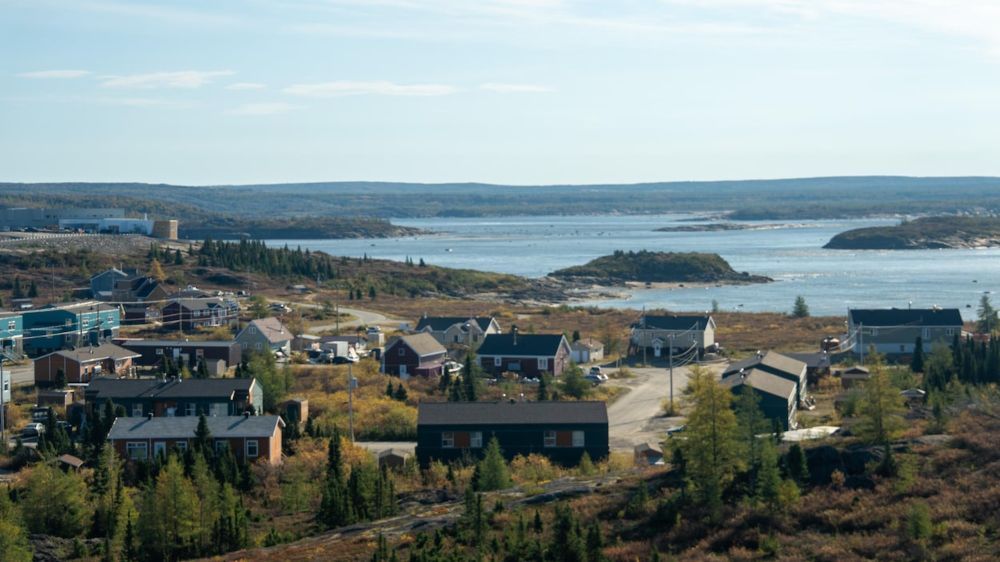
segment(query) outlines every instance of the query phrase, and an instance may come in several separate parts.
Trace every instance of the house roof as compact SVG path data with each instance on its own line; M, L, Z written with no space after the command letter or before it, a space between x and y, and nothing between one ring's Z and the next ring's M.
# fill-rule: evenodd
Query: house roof
M115 341L119 345L126 348L151 347L201 347L206 348L211 347L228 348L237 345L237 342L230 340L221 341L217 340L197 340L193 341L185 340L151 339L121 339Z
M417 425L454 425L458 424L481 425L556 424L581 423L590 424L608 424L608 419L606 403L601 401L512 402L506 401L495 402L421 402L418 406Z
M205 298L173 298L171 304L175 303L189 310L203 310L220 307L224 305L223 299L216 297L207 297Z
M806 363L785 355L780 354L773 351L768 351L761 355L756 355L748 359L731 364L723 373L724 377L732 374L737 373L741 370L747 370L762 367L781 371L800 378L804 375L807 367Z
M731 389L743 385L748 385L756 389L783 399L791 401L795 395L796 387L795 383L772 373L758 369L753 369L743 375L737 373L725 378L721 382L722 386Z
M871 327L927 326L948 326L961 327L963 323L959 310L955 308L939 309L903 309L892 308L888 309L849 309L849 317L852 324L856 325L861 324Z
M711 316L705 315L644 315L636 327L669 330L686 330L690 329L705 330L711 321Z
M787 353L786 355L791 358L802 362L806 364L808 368L828 368L831 364L831 358L829 353L820 351L822 352L802 353Z
M79 468L84 465L84 461L76 456L68 454L64 454L59 456L57 460L62 463L75 468Z
M584 350L589 350L591 351L603 349L603 343L592 338L585 338L572 343L571 346L573 349Z
M278 318L271 317L252 320L245 330L252 326L256 328L271 344L280 344L288 341L292 338L292 334L283 325Z
M38 358L39 359L56 355L81 363L87 363L109 359L120 360L139 357L140 355L132 351L111 343L103 343L97 346L91 346L81 347L71 350L59 350Z
M137 270L133 268L121 269L113 267L95 274L90 277L91 281L107 275L113 275L117 277L126 278L134 276L138 274Z
M520 334L509 333L505 334L490 334L486 336L476 354L482 356L511 356L516 357L520 356L551 357L557 355L561 343L566 339L560 334Z
M434 331L445 331L452 326L456 324L464 324L471 321L475 322L482 331L486 331L489 327L493 317L488 316L484 317L451 317L439 316L435 317L429 316L423 316L417 324L416 331L420 331L429 328Z
M200 379L178 379L174 378L165 380L152 378L142 379L118 379L106 377L99 377L91 381L87 387L85 394L97 400L124 398L204 398L219 397L229 399L236 393L248 394L255 383L255 379L234 378Z
M116 418L108 435L109 440L164 438L193 438L201 417L191 416L180 416L178 417L122 417ZM225 416L205 418L212 438L270 437L278 426L284 427L284 423L279 416L271 415L261 416Z
M394 346L401 342L405 344L419 356L421 357L446 353L447 351L434 337L427 333L420 333L402 336L387 345L386 350Z

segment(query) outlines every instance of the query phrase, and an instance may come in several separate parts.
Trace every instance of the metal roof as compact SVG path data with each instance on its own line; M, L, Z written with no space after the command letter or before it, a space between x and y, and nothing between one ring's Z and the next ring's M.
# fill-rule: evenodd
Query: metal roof
M645 315L636 327L643 328L670 330L686 330L690 329L701 330L705 330L711 321L711 316L705 315L665 315L661 316L649 315Z
M936 326L951 326L960 328L964 325L958 308L938 309L902 309L892 308L890 309L849 309L849 317L853 325L862 324L867 327Z
M752 368L762 368L775 370L784 372L802 379L806 375L807 365L805 362L783 355L773 351L769 351L761 355L756 355L748 359L731 364L723 373L724 377L742 370L748 370Z
M523 334L508 333L504 334L488 334L476 353L481 356L532 357L551 357L557 354L560 346L565 339L561 334Z
M764 392L781 398L790 402L794 399L796 388L796 383L783 378L778 375L758 369L753 369L743 375L735 374L725 378L721 382L722 386L732 389L738 386L747 385Z
M420 319L415 330L419 331L429 327L434 331L445 331L452 326L456 324L464 324L468 322L475 322L482 331L486 331L489 327L493 317L465 317L425 316Z
M135 347L167 347L171 346L176 347L231 347L238 344L234 341L230 340L225 341L213 340L178 340L156 339L120 339L115 341L121 346L126 348Z
M59 350L38 358L36 360L55 355L63 357L81 363L87 363L109 359L120 360L139 357L140 355L132 351L111 343L103 343L96 346L89 346L81 347L71 350Z
M254 378L180 379L173 378L165 380L153 378L141 379L118 379L106 377L99 377L92 380L87 387L85 393L98 400L108 399L152 397L187 398L232 397L235 392L248 393L256 382Z
M279 344L291 340L292 336L291 332L286 329L278 318L272 317L254 319L244 330L254 327L272 344Z
M606 403L601 401L572 401L520 402L499 401L495 402L421 402L418 406L417 425L507 425L530 424L608 424L608 419Z
M180 439L193 438L201 417L193 416L182 416L180 417L122 417L116 418L108 435L108 440L147 439L161 438L166 439ZM205 418L212 438L270 437L278 426L284 424L279 416L271 415L262 416L225 416Z
M393 341L386 346L386 350L397 345L401 342L406 345L421 357L447 353L447 351L434 337L427 333L420 333L403 336Z

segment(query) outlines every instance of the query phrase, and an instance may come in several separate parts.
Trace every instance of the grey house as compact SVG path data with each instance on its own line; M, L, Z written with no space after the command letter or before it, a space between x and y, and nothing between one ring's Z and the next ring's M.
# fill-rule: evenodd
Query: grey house
M649 357L657 358L667 356L671 346L675 352L682 352L694 347L701 353L714 351L717 346L715 340L715 321L710 315L645 315L631 327L630 348L633 354L647 353Z
M137 276L138 272L133 269L128 269L124 270L116 268L111 268L100 273L96 274L90 278L90 288L93 297L102 300L111 300L117 280L129 279Z
M742 372L748 372L755 369L767 372L792 382L796 385L796 400L798 405L802 406L806 400L807 382L807 364L796 359L771 351L764 353L759 353L748 359L731 364L722 374L723 379Z
M796 397L797 387L795 383L782 377L764 370L753 368L726 377L721 381L722 386L730 389L737 397L743 392L751 391L757 394L760 407L764 415L775 422L783 430L796 429L797 401ZM737 400L732 405L736 406Z
M873 346L877 353L892 357L913 354L917 337L922 337L924 352L929 352L935 344L942 343L950 346L956 336L961 336L963 323L959 310L954 308L946 309L937 308L927 309L893 309L850 309L848 315L848 334L845 340L853 343L852 349L855 355L867 354Z
M415 331L428 333L443 345L450 345L461 344L474 346L489 334L496 334L501 332L500 324L492 317L475 317L471 318L455 317L433 317L424 315L417 324Z
M286 356L290 355L292 334L277 318L271 317L251 321L236 337L236 341L244 352L263 351L269 351L273 353L281 352Z

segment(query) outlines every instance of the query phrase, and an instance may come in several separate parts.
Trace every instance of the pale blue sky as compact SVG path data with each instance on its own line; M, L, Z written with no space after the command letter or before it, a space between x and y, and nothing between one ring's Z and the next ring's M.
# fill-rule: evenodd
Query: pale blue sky
M0 0L0 181L142 181L196 184L339 180L474 181L523 184L568 182L583 183L876 174L939 175L1000 175L1000 2L973 0L254 0L242 1Z

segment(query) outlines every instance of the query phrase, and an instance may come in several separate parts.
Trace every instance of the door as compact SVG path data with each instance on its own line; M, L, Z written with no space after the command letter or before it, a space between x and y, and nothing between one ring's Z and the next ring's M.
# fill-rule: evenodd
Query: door
M653 345L654 349L654 357L658 358L661 357L662 349L662 342L658 340L656 340Z
M399 377L403 380L407 380L409 377L408 372L407 365L403 364L399 365Z
M153 453L154 457L159 457L161 456L166 457L166 442L162 441L155 441L153 444Z

